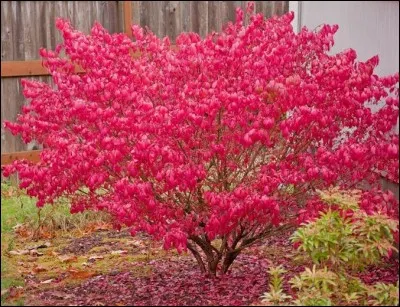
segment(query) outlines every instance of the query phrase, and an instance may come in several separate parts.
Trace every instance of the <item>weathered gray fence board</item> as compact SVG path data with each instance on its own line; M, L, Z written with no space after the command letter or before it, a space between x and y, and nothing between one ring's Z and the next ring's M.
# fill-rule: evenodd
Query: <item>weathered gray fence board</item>
M96 20L112 33L123 31L121 17L118 6L123 4L117 1L1 1L1 28L2 50L2 60L28 60L39 59L38 51L40 47L53 48L62 41L59 32L55 27L55 21L57 17L61 17L69 19L78 30L88 33ZM6 53L3 50L3 46L10 46Z
M34 149L34 145L38 150L42 147L34 142L25 145L20 138L12 135L8 130L6 131L3 126L3 120L9 120L14 121L20 112L23 105L27 103L27 100L23 97L22 92L21 78L1 78L1 120L2 124L1 129L1 153L8 152L30 150ZM48 76L37 76L35 77L24 77L27 79L40 81L52 84L52 79Z
M234 21L236 8L241 6L244 10L248 1L133 1L132 12L133 22L140 24L142 26L146 26L159 37L169 36L172 42L182 32L197 32L203 37L213 31L221 31L224 25L229 21ZM274 15L281 15L288 11L288 1L257 1L255 11L262 12L265 16L270 17Z

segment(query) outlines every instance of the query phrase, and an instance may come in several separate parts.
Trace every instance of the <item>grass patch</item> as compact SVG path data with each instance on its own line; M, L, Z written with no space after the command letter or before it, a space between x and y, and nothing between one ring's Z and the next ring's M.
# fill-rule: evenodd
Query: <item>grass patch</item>
M7 183L2 182L1 185L2 194L1 215L1 228L2 232L10 232L15 225L20 224L27 224L34 229L40 226L45 228L50 231L61 231L61 235L67 234L72 230L77 230L83 233L85 228L90 224L99 223L107 223L111 221L110 216L104 212L90 211L74 214L70 214L70 205L67 199L60 199L55 205L46 205L42 208L36 208L36 199L28 196L22 191Z
M99 274L108 274L114 272L124 271L128 271L132 272L135 276L148 276L152 271L151 267L145 264L151 260L147 255L140 254L138 255L106 255L103 260L98 260L92 264L91 269L95 270ZM139 263L143 263L143 265L137 266L131 265L134 263Z
M11 232L13 227L18 224L22 224L27 222L31 222L35 217L37 215L36 200L29 197L23 194L10 197L4 196L4 192L11 191L9 190L13 188L7 184L1 183L2 198L1 201L1 232Z
M72 237L85 233L86 229L96 223L109 223L110 218L106 213L100 212L86 212L75 214L70 214L70 207L68 201L63 200L55 205L47 205L40 209L36 208L36 199L30 197L23 191L18 189L7 181L1 183L1 291L18 286L24 287L24 279L20 271L28 271L33 268L34 263L47 269L45 272L36 274L40 279L57 277L59 271L67 268L67 264L61 264L59 260L56 256L50 256L46 255L33 259L29 256L11 256L7 253L13 250L24 249L35 244L32 240L37 241L43 235L48 235L42 239L51 240L52 246L60 248L65 242L65 237ZM8 294L1 296L1 305L24 305L23 296L12 300L8 298ZM26 236L16 235L13 228L17 225L22 225L26 230ZM28 268L22 268L20 263L27 263ZM46 250L46 253L56 249L52 247ZM87 260L82 258L78 260L81 263ZM34 260L31 264L29 260Z
M14 246L14 238L9 233L5 233L4 234L2 230L1 237L1 248L2 252L1 257L1 290L12 288L10 287L24 286L24 281L23 277L19 274L17 261L15 259L13 260L8 257L4 255L8 250ZM14 305L19 306L23 305L23 299L18 299L12 302L7 302L7 305ZM1 306L5 305L6 299L7 301L8 294L6 294L1 296Z

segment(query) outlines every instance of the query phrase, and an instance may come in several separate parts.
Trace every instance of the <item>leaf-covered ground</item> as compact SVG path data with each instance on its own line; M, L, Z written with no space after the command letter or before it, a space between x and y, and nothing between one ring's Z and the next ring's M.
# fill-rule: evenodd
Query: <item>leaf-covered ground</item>
M284 289L290 293L288 281L292 276L302 271L307 263L295 258L295 253L288 239L290 232L280 234L275 239L263 242L240 255L234 264L230 273L222 277L211 279L201 275L191 255L162 250L161 245L153 242L145 235L130 236L127 231L116 231L111 229L111 225L100 221L81 223L79 228L73 228L69 231L57 231L52 236L42 231L41 240L33 241L31 229L27 228L26 224L32 217L28 215L18 216L22 212L15 209L18 203L4 203L2 198L2 305L29 305L44 306L57 305L61 306L76 305L108 306L143 305L153 306L162 305L204 305L208 306L225 305L259 305L261 295L268 290L268 266L283 265L288 272L285 276ZM379 267L369 267L359 275L366 283L372 284L379 281L394 283L398 280L399 260L394 258ZM29 204L22 210L33 212L33 204Z
M286 279L303 270L303 266L295 262L292 249L287 239L288 233L273 241L268 241L248 251L239 257L234 265L230 274L212 279L201 276L193 259L188 255L163 251L159 245L153 243L145 236L130 237L126 231L118 232L101 228L80 238L67 239L59 238L45 242L33 242L17 241L14 250L3 255L16 264L16 269L24 281L24 286L8 288L8 303L22 298L25 305L61 305L92 305L96 306L117 305L145 305L149 306L166 305L258 305L260 295L267 290L268 279L267 272L268 266L282 264L289 272ZM364 281L371 283L378 281L396 282L398 277L398 260L378 268L369 268L360 275ZM36 252L23 254L27 250Z

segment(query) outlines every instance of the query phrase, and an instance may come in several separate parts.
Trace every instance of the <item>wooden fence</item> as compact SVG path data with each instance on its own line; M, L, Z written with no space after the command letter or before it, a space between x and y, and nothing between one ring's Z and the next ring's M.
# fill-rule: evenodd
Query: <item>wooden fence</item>
M226 22L234 20L236 7L245 8L248 1L1 1L1 141L2 164L22 157L37 159L37 155L28 152L18 154L14 152L28 151L41 148L39 144L31 143L26 145L18 138L11 135L3 126L3 120L9 120L14 121L22 106L27 102L23 96L20 82L21 77L53 83L46 69L42 67L38 51L42 47L54 49L56 45L62 41L61 36L55 27L55 17L62 17L70 19L74 27L88 34L95 21L99 21L110 33L124 32L130 35L130 27L132 23L147 26L156 34L161 37L168 35L173 42L177 35L182 32L194 31L204 36L212 31L219 31ZM288 1L257 1L255 7L256 12L261 12L267 17L274 15L280 15L288 11Z

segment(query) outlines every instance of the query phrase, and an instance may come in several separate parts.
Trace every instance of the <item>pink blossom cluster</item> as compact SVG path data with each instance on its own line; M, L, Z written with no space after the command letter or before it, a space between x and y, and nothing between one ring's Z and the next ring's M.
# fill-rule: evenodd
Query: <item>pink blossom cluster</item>
M21 186L31 196L37 197L39 207L65 196L72 200L71 211L103 210L113 214L116 224L130 226L133 232L144 231L164 241L166 248L186 249L186 240L192 235L206 234L210 238L237 233L241 228L256 232L263 225L275 225L297 219L298 215L312 215L318 203L316 190L336 186L350 189L366 183L377 191L381 173L385 172L390 180L399 181L398 146L399 137L394 130L399 113L398 74L382 77L374 73L379 57L363 62L357 61L356 52L351 49L332 55L328 53L334 42L333 37L339 26L323 25L317 32L304 28L297 34L292 29L293 12L266 20L261 14L252 14L249 6L249 25L244 24L244 12L238 8L235 23L229 23L221 33L212 33L203 39L197 33L182 33L176 40L176 48L172 48L168 37L160 39L148 30L132 25L133 41L126 34L110 34L97 22L88 35L75 30L67 20L58 19L56 25L65 40L55 51L40 49L44 65L52 75L54 86L36 81L23 80L24 96L31 101L22 110L15 123L6 122L5 126L15 135L20 135L25 142L35 140L44 145L39 164L19 160L3 170L5 176L18 172ZM362 200L364 208L374 208L375 200L373 195ZM383 107L374 113L370 106L385 102ZM86 71L82 74L73 72L75 63Z

